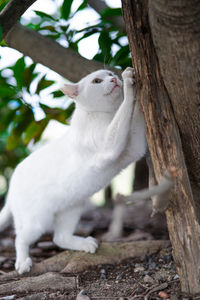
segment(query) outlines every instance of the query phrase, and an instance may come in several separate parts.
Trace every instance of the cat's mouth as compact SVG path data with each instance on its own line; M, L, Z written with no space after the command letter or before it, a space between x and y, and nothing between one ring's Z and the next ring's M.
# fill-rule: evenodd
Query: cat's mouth
M112 94L112 93L115 89L116 88L120 88L119 84L117 83L112 87L111 91L105 94L104 95L104 96L108 96Z

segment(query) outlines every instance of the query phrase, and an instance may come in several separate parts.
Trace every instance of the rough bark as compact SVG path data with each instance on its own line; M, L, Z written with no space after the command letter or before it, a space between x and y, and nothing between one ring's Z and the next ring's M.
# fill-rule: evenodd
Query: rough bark
M197 204L200 216L200 71L200 2L196 0L189 1L185 0L180 1L176 0L167 3L163 0L149 0L149 18L153 40L159 61L160 70L172 104L175 118L178 125L190 180L193 190L193 194Z
M89 73L99 69L106 68L112 70L119 75L121 74L120 70L111 67L105 66L102 63L92 60L85 59L73 50L69 48L65 48L53 40L42 35L19 24L17 24L10 31L6 37L5 40L8 46L17 50L21 52L25 55L30 56L35 62L40 63L48 67L69 80L75 82L81 79L81 78Z
M0 23L2 30L2 37L3 39L6 35L19 19L24 12L37 0L20 0L22 1L16 0L11 0L5 7L0 14Z
M181 105L180 111L185 109L188 103L182 96L181 83L178 90L176 82L179 77L178 71L173 65L175 77L171 78L171 73L168 65L163 66L163 73L169 82L177 88L175 96L171 88L168 92L168 86L165 86L157 57L160 57L160 53L165 53L165 62L169 59L165 50L165 42L159 43L160 50L156 53L152 39L149 24L148 11L154 4L150 0L149 5L147 0L140 1L134 0L123 0L123 12L129 40L130 47L136 72L137 85L139 86L138 93L145 119L147 131L147 138L157 180L159 180L164 170L173 165L177 170L177 180L174 188L172 192L171 204L167 212L167 216L169 232L173 248L173 253L177 268L180 278L183 292L194 294L200 293L200 226L195 211L196 208L186 166L183 150L188 153L185 153L187 161L191 159L199 163L198 157L194 155L194 151L189 150L189 147L183 146L186 141L180 138L178 125L181 133L185 130L182 124L185 122L184 116L177 111ZM190 142L195 140L195 144L194 148L197 149L199 144L199 140L196 135L196 131L199 126L194 118L187 123ZM187 69L187 76L182 71L182 78L189 80L193 75L193 70L198 66L192 63L192 69ZM168 22L168 27L172 26L176 26L176 16L178 13L174 15L173 23ZM165 33L169 31L169 27L159 38L165 41L167 37ZM173 48L180 47L175 38ZM192 59L192 50L186 54ZM155 18L155 14L152 15L151 24ZM179 103L178 107L174 105L175 100ZM180 5L184 5L184 1L178 1ZM164 10L166 14L166 0ZM160 16L164 14L161 9ZM160 1L155 1L155 5ZM194 97L192 102L196 102ZM175 116L177 120L178 126L175 120ZM181 59L185 60L184 55ZM192 105L193 109L197 106ZM192 167L189 163L188 168ZM192 2L188 1L188 5ZM180 56L175 60L179 60ZM197 178L196 171L195 178Z

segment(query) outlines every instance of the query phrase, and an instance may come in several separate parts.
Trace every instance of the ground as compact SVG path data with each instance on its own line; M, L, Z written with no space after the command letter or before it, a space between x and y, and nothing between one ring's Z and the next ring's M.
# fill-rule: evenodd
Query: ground
M132 245L131 240L138 240L147 239L141 251L142 255L136 255L136 257L132 257L133 251L129 251L128 255L122 256L117 260L110 259L111 263L101 263L102 255L92 256L95 258L92 264L87 264L91 256L87 257L80 253L75 254L71 252L70 261L73 265L72 272L63 271L64 265L61 267L62 271L58 268L46 268L44 272L28 274L25 276L19 276L13 271L14 267L15 254L14 249L14 233L12 228L0 234L0 299L8 300L13 299L33 300L34 299L58 299L76 300L125 299L129 300L134 299L170 299L174 300L183 299L180 289L179 278L174 263L169 242L164 242L163 247L159 246L157 250L149 251L145 251L144 247L151 247L152 240L157 239L158 244L160 239L168 239L166 227L162 217L162 222L158 219L160 226L154 221L154 227L150 218L144 225L142 229L132 229L135 225L130 222L127 216L124 236L118 244ZM78 230L84 235L91 234L95 235L99 238L105 232L109 218L110 211L105 210L95 211L89 213L83 218ZM54 245L51 240L52 235L44 235L31 249L31 255L35 264L50 261L57 255L62 258L63 251ZM81 272L80 266L83 260L86 262ZM129 242L124 243L128 238ZM142 242L133 242L139 244ZM78 270L77 267L77 262L79 265Z

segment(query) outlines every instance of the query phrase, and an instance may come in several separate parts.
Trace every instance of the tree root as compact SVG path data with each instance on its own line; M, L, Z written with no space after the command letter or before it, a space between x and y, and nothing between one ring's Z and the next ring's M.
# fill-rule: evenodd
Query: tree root
M67 292L77 288L76 278L75 274L89 268L104 264L117 264L125 259L153 254L164 248L167 248L170 244L170 242L166 240L158 240L154 241L150 240L151 241L138 241L124 242L102 243L95 254L90 254L82 252L66 251L52 257L34 265L29 273L24 274L20 276L16 271L0 276L0 295L27 294L27 293L32 295L35 300L34 295L38 295L42 292L55 292L60 291ZM74 276L70 275L74 273Z
M2 284L0 287L0 295L11 294L16 293L35 292L33 293L47 290L51 292L59 291L63 292L67 290L71 290L76 287L76 278L74 277L65 277L61 274L57 273L49 272L38 276L30 277L23 278L22 280L12 281L14 282Z
M9 291L13 291L18 289L18 285L19 281L16 281L19 278L22 286L23 286L23 281L26 287L27 278L30 278L30 282L28 279L29 286L28 288L33 289L34 283L36 287L35 291L39 292L40 283L44 279L43 287L45 284L45 280L49 281L48 286L52 286L52 281L58 280L56 276L53 272L60 272L60 279L63 284L66 280L62 281L62 273L77 273L89 268L94 267L101 264L112 264L119 263L125 259L129 258L138 257L155 253L161 249L166 248L170 245L170 242L166 240L158 240L154 241L150 240L151 241L136 241L121 243L123 242L107 243L102 243L95 254L90 254L83 252L65 251L59 254L45 260L33 266L30 272L20 276L16 271L11 272L7 274L0 276L0 283L5 283L0 286L0 294L4 291L8 284L9 286ZM47 277L42 277L42 274L48 274ZM38 283L36 281L40 278L40 282ZM12 282L13 278L15 281Z

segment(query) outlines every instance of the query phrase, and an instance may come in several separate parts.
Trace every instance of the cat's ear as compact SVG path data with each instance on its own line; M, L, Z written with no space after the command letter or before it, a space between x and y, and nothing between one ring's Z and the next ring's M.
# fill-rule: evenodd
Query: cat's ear
M74 98L78 96L78 84L65 84L61 89L62 92L71 98Z

